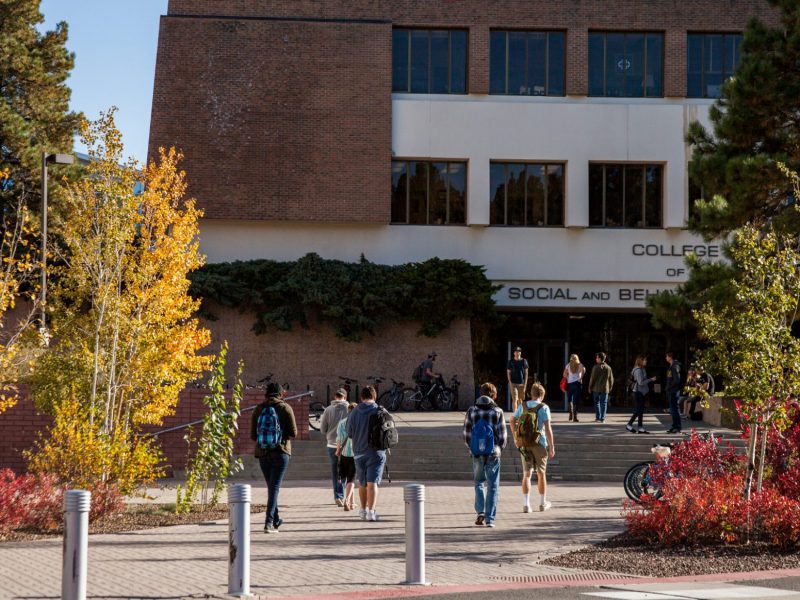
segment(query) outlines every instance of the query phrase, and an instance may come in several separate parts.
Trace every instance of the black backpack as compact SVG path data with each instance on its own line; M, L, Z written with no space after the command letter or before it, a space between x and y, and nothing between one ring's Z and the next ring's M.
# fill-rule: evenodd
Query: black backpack
M413 372L412 375L412 379L415 383L419 383L422 379L423 373L424 375L423 363L420 363Z
M368 441L369 447L375 450L387 450L397 445L399 440L393 417L385 408L381 407L370 414L368 424Z

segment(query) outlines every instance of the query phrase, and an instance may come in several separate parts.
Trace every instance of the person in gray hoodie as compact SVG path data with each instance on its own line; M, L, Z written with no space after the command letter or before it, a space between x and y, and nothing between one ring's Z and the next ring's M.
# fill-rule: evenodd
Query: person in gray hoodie
M335 392L333 401L324 411L321 417L320 431L325 437L327 450L331 468L331 478L335 504L341 508L344 504L344 487L339 475L336 438L338 422L347 417L348 411L347 393L344 389L340 389Z

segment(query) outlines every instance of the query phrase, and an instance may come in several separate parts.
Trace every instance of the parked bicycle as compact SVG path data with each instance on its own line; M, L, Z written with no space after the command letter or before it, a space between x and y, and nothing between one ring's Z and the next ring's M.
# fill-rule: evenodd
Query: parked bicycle
M655 455L656 460L641 462L631 467L625 474L623 483L625 491L628 497L636 502L641 503L649 497L659 500L663 494L661 489L651 474L651 468L660 461L664 461L668 464L671 453L676 444L671 443L666 445L654 444L650 451ZM716 439L711 431L697 434L701 440L713 440L716 444ZM691 434L682 434L685 438L689 438Z
M347 393L347 402L358 402L358 380L356 379L343 376L339 376L339 379L345 382L341 386ZM354 384L356 386L355 397L351 399L350 393Z
M403 402L404 383L391 379L393 385L392 385L391 389L387 390L380 394L377 401L379 405L393 412L400 410Z

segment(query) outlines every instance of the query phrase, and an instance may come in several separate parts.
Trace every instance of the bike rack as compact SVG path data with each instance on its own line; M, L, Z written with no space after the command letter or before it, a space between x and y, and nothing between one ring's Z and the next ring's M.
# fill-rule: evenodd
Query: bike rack
M160 435L174 431L180 430L185 428L203 423L203 418L189 423L173 427L156 432L146 434L141 437L147 437L151 436L156 438ZM285 401L299 399L308 396L312 397L315 395L313 390L311 390L306 392L292 396L284 398ZM240 410L240 414L254 410L261 404L257 404ZM226 413L226 416L230 416L234 413Z

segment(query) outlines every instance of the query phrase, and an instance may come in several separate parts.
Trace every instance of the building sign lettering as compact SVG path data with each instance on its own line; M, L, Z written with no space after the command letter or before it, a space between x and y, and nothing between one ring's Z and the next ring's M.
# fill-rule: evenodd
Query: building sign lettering
M638 243L632 245L632 255L637 256L660 257L682 257L692 253L701 258L720 258L720 245L691 244L676 245L672 244L646 244Z

